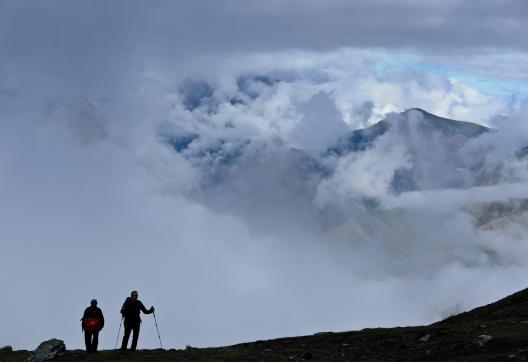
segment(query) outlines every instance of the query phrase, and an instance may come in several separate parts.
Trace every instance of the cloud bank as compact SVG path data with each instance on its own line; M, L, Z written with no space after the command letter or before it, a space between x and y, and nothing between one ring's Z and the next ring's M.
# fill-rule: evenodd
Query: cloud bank
M69 349L83 346L77 318L93 296L98 299L108 321L100 339L102 348L113 348L121 302L135 288L146 305L156 305L162 337L170 347L218 345L256 339L360 328L428 323L523 288L527 275L525 210L520 206L526 194L526 74L525 5L514 1L499 5L481 1L477 18L474 6L460 1L389 4L385 1L364 3L332 2L223 2L199 1L189 5L159 1L156 6L135 2L90 3L65 1L47 5L23 1L4 1L0 6L0 277L4 310L0 343L30 349L49 337L64 338ZM397 114L415 106L444 117L479 123L499 130L474 138L448 138L450 145L434 131L426 143L420 140L421 113ZM330 151L354 130L374 125L381 120L410 125L408 134L389 130L362 150L341 153ZM157 338L151 319L144 317L140 347L157 347ZM402 188L395 191L395 174Z
M386 69L381 77L375 69L381 53L343 50L332 53L293 52L194 59L175 68L153 63L122 93L110 88L104 96L62 91L59 78L20 84L1 93L0 174L1 190L3 306L15 313L6 314L1 341L28 349L51 336L64 337L68 346L80 348L82 341L76 320L91 297L97 297L109 321L102 335L102 347L112 348L119 321L119 306L131 289L138 289L145 304L157 306L163 338L171 346L220 344L321 331L432 322L452 312L480 304L524 286L528 264L523 251L526 234L523 223L513 223L504 230L478 230L464 205L525 197L526 164L521 161L513 167L519 177L472 191L428 190L394 194L390 187L395 170L410 167L413 158L398 134L385 134L368 150L336 158L324 156L324 150L352 130L374 124L389 113L416 105L448 117L493 122L495 115L512 112L507 100L490 97L463 83L425 71L417 71L411 78L406 70ZM145 348L157 345L154 327L148 317L144 318L141 343ZM506 149L514 149L527 140L512 130L500 133ZM524 117L520 111L506 121L520 126ZM497 135L468 148L495 145ZM415 145L422 156L428 155L429 145Z

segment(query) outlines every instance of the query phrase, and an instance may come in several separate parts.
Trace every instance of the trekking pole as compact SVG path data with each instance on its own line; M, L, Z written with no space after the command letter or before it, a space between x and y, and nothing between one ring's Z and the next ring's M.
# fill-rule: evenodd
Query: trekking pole
M160 342L161 349L163 349L163 348L160 335L158 326L156 318L155 312L153 312L153 315L157 331L159 340Z
M117 349L118 342L120 333L121 326L123 322L123 318L121 318L121 321L119 327L117 336L116 340L115 349Z

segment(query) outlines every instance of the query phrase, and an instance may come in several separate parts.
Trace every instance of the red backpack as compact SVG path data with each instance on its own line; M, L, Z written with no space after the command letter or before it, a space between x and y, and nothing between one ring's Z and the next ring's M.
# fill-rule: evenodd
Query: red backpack
M88 332L95 332L100 330L101 328L101 321L99 317L97 316L89 316L85 318L84 317L83 326L84 330Z

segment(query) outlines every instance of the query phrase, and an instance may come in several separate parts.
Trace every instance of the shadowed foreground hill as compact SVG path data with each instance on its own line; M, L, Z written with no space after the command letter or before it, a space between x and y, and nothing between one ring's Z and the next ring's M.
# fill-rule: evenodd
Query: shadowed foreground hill
M130 352L102 351L95 354L88 354L82 351L67 351L53 361L194 361L202 362L245 361L269 362L274 361L517 361L528 361L528 288L499 301L446 319L428 326L393 328L366 329L361 331L337 333L319 333L315 335L238 344L229 347L177 350L144 350L134 353ZM32 352L24 351L0 351L0 361L26 361Z

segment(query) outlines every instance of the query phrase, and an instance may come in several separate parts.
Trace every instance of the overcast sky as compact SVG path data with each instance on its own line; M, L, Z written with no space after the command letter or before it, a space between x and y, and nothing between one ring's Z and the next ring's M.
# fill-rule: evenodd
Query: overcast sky
M122 300L135 288L146 306L156 305L164 344L171 347L218 345L249 340L373 326L404 325L436 321L449 310L459 311L498 298L523 286L528 275L528 253L524 253L525 229L501 235L477 233L449 200L486 201L525 195L527 173L514 163L510 172L521 185L474 190L463 195L454 191L416 193L400 198L386 193L393 171L407 162L405 151L391 138L370 154L342 160L337 175L320 186L319 201L337 207L374 194L391 207L410 208L399 220L415 232L408 239L430 242L407 260L380 240L367 247L345 252L330 248L300 208L315 200L297 200L294 195L278 195L269 184L287 179L288 160L241 170L241 184L249 189L243 198L229 187L208 189L215 159L183 157L163 141L173 137L199 135L198 146L230 155L240 149L267 154L290 146L313 154L325 149L346 132L375 123L389 114L417 106L442 116L484 124L504 130L503 150L528 144L525 101L528 96L528 3L524 1L348 1L344 0L46 1L0 0L0 283L2 287L0 344L31 349L46 338L63 338L67 347L82 348L78 319L91 298L98 298L108 321L100 342L104 348L113 348ZM145 316L139 345L154 348L158 340L149 316ZM489 261L480 246L499 255L499 262ZM440 205L434 213L426 207L432 203ZM440 238L449 229L450 241Z
M40 53L44 56L56 52L75 52L86 55L118 54L130 53L175 56L190 52L275 50L293 48L325 50L346 46L401 48L408 47L452 52L470 48L491 47L512 50L526 50L528 42L522 35L528 30L525 20L527 6L525 2L508 0L500 2L488 0L474 2L450 0L441 2L433 1L403 1L395 2L386 0L358 1L331 0L322 2L317 0L269 1L244 1L230 0L219 2L212 0L199 0L191 3L157 1L153 4L139 1L117 1L109 3L74 1L58 1L51 3L39 3L28 1L3 1L1 6L2 28L2 50L13 56Z
M523 1L399 1L376 1L315 0L273 1L200 0L189 2L157 1L153 3L141 1L90 2L86 1L61 1L47 2L5 0L0 5L0 75L4 91L13 91L26 85L25 77L37 84L50 80L62 91L66 87L69 94L108 94L125 89L144 87L135 83L151 69L170 64L176 69L179 62L201 55L282 51L295 49L322 52L331 51L341 47L386 49L388 57L412 53L421 57L410 62L454 68L459 71L511 81L527 81L526 56L528 41L524 35L528 29L525 19L528 5ZM52 94L58 89L47 89Z

